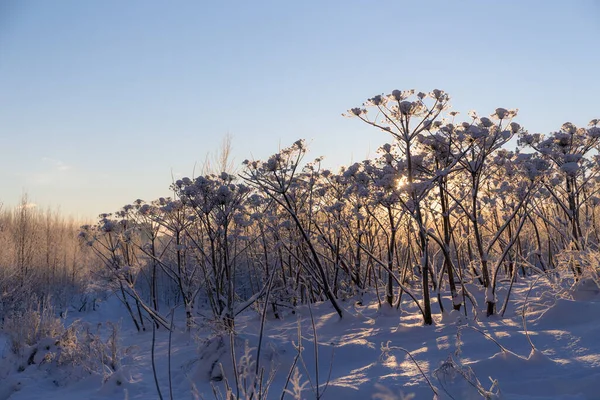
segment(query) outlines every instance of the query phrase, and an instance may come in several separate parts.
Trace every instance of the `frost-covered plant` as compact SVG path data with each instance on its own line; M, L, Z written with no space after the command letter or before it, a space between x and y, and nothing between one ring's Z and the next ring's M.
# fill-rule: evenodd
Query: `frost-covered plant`
M497 380L490 378L491 384L490 388L485 388L479 380L471 367L455 360L451 355L434 370L432 374L438 381L444 391L452 398L452 394L457 395L460 394L450 392L449 384L454 383L458 380L463 380L468 383L467 390L475 390L480 397L487 400L500 399L500 391ZM459 395L465 398L467 393L463 392Z
M420 92L415 95L415 90L404 91L394 90L388 95L378 95L366 101L361 108L353 108L345 115L356 118L391 135L395 139L393 152L391 144L384 146L384 164L381 168L383 173L378 181L379 185L395 191L397 194L396 198L413 218L418 231L423 298L423 313L424 323L428 325L432 324L429 284L430 267L426 218L422 203L425 195L431 188L431 177L423 173L422 163L423 157L418 148L417 136L440 123L441 114L449 108L449 95L437 89L428 94ZM390 277L387 290L388 300L391 295L392 279ZM392 225L392 235L397 229Z
M392 346L390 340L384 344L383 342L380 347L381 351L380 358L384 358L389 357L392 352L396 350L402 351L404 353L409 357L411 361L417 368L421 374L428 384L434 395L434 399L438 397L438 390L432 383L419 364L410 352L404 348L399 346Z
M119 370L122 366L123 360L131 354L132 348L130 347L126 348L120 345L119 332L119 328L116 324L109 322L104 326L100 323L94 328L89 324L80 321L76 321L68 327L63 334L58 337L56 343L58 354L56 358L58 365L68 365L80 367L89 373L102 375L105 381L115 372Z
M243 228L253 223L245 214L245 200L251 191L246 185L236 182L236 177L225 172L219 175L199 176L193 180L186 178L176 181L173 187L183 204L189 207L193 222L184 232L190 240L189 246L196 252L195 256L202 269L204 284L214 315L224 320L226 326L233 330L235 313L234 306L236 291L235 271L238 264L239 244L242 239ZM190 288L183 288L186 311L192 305L196 295Z
M2 331L10 337L11 343L11 349L14 354L21 356L26 349L36 345L43 339L59 337L65 330L62 319L56 316L55 309L46 302L45 306L40 303L32 304L24 311L18 311L5 317L2 326Z
M490 165L491 172L482 191L481 201L484 205L482 208L492 222L494 234L489 236L486 240L485 254L491 255L494 245L498 248L494 263L490 264L492 277L490 286L486 290L486 301L488 305L488 316L491 310L495 312L496 294L499 273L503 264L508 263L508 273L510 280L510 285L505 303L508 301L517 272L516 264L518 259L515 246L527 221L531 219L531 215L535 200L535 196L539 193L540 183L540 175L544 174L548 167L547 163L543 160L530 154L519 154L502 149L497 151ZM495 303L491 307L490 302Z
M236 397L242 399L267 399L272 382L275 377L276 365L271 365L270 373L265 374L265 368L259 365L260 360L255 357L260 357L260 354L255 353L255 349L250 347L246 340L243 353L238 361L236 370L238 374L237 381Z
M526 195L523 195L513 213L508 215L497 233L487 240L485 234L486 226L484 199L483 193L485 186L494 172L498 169L498 165L493 163L494 157L515 133L521 132L521 126L512 120L517 114L517 110L509 110L498 107L490 117L482 117L474 112L470 112L472 121L461 123L458 133L458 142L463 156L459 161L463 171L461 190L457 193L450 194L457 202L461 210L466 216L472 229L470 233L474 240L478 255L481 274L481 281L486 292L487 316L496 313L496 303L494 283L495 270L491 264L490 256L493 246L505 230L517 216L517 212L527 205L528 198L536 186L532 183L525 191ZM504 250L509 251L512 246L507 246ZM500 258L505 258L506 254Z
M79 236L82 242L90 248L102 263L100 269L96 271L96 277L115 293L126 308L137 330L145 331L144 314L151 318L154 322L168 329L170 324L159 313L139 292L137 286L138 279L143 275L139 247L136 243L141 235L138 224L130 218L129 211L131 206L126 206L115 214L101 214L97 224L82 226Z
M558 253L555 257L558 272L558 276L562 278L561 286L568 289L568 293L574 298L584 300L595 299L600 293L600 252L588 248L587 250L564 250ZM574 268L580 272L574 278L572 274Z
M301 400L304 398L302 397L304 390L305 392L309 383L310 382L302 380L302 375L300 372L298 367L294 367L293 372L289 381L290 385L288 389L285 389L284 393L290 395L292 399L297 400Z
M582 250L586 248L587 227L584 222L589 216L582 216L583 206L593 203L597 197L598 190L597 183L600 179L600 157L597 153L600 145L600 134L599 119L593 119L586 128L580 128L569 122L562 125L560 129L547 135L522 132L519 139L519 144L524 147L532 149L544 159L551 163L553 168L544 178L544 186L547 192L563 213L569 225L567 232L560 232L567 235L570 245L576 250ZM575 275L582 273L580 269L574 268Z
M120 345L118 325L109 322L105 325L106 331L101 323L95 327L77 320L65 328L63 319L56 317L54 310L51 306L39 306L35 308L31 307L24 313L5 318L1 331L10 337L12 353L16 356L16 362L20 372L32 365L42 366L47 365L58 367L57 373L61 375L81 378L81 372L103 376L105 382L112 374L121 369L123 362L131 353L131 348L125 348ZM79 369L73 376L72 367Z
M452 217L458 207L449 194L452 176L456 171L457 162L465 155L456 147L460 132L452 122L439 126L434 126L427 130L427 134L420 134L418 138L426 153L424 169L432 175L437 190L432 190L428 199L431 203L427 204L432 217L431 224L439 225L440 220L442 225L435 230L429 229L428 234L440 247L444 260L438 280L438 301L443 312L442 300L440 294L444 272L448 277L453 309L460 310L463 298L459 294L455 279L455 262L451 253L451 245L453 232ZM451 111L450 115L454 118L458 113Z
M251 346L247 339L243 342L230 333L224 333L206 340L201 346L200 355L201 368L206 372L206 376L210 379L213 390L213 394L216 399L228 399L232 398L248 400L253 399L267 399L278 365L272 360L268 368L261 364L264 360L255 348ZM225 395L221 391L218 382L222 382ZM226 339L228 335L230 340Z
M298 140L291 146L269 157L267 161L252 161L246 160L243 164L247 167L241 175L249 184L262 192L281 207L292 220L301 237L304 244L308 249L310 256L307 263L303 263L303 267L313 278L313 282L321 289L340 317L342 317L343 313L331 288L328 275L321 257L316 247L315 241L311 236L311 227L314 222L311 210L311 198L314 188L316 171L314 166L310 164L306 167L306 174L300 177L298 173L301 168L300 164L307 150L303 140ZM306 203L302 199L309 200L308 205L309 209L307 221L302 220L299 211Z
M329 252L331 262L336 264L333 290L337 296L341 291L344 298L363 293L366 283L366 274L364 253L360 247L364 244L365 226L369 224L369 217L366 206L370 200L366 195L368 180L367 176L355 168L360 164L355 164L347 168L343 168L336 174L328 170L321 170L315 193L315 201L317 205L317 219L323 220L323 227L319 229L319 238ZM361 186L355 176L358 172L364 179Z

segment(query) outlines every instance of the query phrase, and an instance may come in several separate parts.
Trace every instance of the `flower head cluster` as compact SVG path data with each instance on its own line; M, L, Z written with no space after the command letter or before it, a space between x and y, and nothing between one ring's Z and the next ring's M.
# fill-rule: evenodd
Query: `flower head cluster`
M600 144L600 128L597 127L599 120L595 119L590 122L587 129L578 127L570 122L564 123L559 130L546 136L541 134L530 134L526 132L521 132L520 137L519 144L533 149L548 161L554 164L563 176L574 178L591 166L589 156L592 152L597 150Z

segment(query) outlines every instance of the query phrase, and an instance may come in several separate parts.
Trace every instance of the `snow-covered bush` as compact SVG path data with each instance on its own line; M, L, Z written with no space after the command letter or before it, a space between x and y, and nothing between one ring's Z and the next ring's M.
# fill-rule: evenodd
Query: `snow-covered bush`
M134 348L121 346L119 335L119 326L108 321L104 326L100 323L94 327L87 323L75 321L57 339L55 343L57 351L55 355L56 363L60 366L72 366L82 368L85 372L102 376L104 381L108 380L112 375L123 367L124 361L130 361Z
M9 337L11 352L3 362L12 364L12 369L21 372L33 365L45 368L56 375L57 384L66 384L69 380L82 378L88 375L97 375L102 377L104 383L123 366L123 360L128 360L132 353L132 348L123 348L119 341L119 326L108 321L104 326L100 324L93 326L76 320L69 327L64 327L64 320L56 315L54 307L37 305L37 307L29 307L24 313L17 313L5 318L1 331Z
M2 326L2 331L9 336L11 343L11 349L14 354L22 356L25 350L34 346L44 339L59 337L65 330L63 320L56 316L55 310L52 306L48 305L43 306L39 304L30 304L26 310L22 311L17 311L5 317Z
M556 255L557 271L557 275L562 288L566 290L566 295L572 297L576 300L597 300L600 295L600 252L596 250L589 250L564 250ZM576 275L571 275L576 271L580 272Z

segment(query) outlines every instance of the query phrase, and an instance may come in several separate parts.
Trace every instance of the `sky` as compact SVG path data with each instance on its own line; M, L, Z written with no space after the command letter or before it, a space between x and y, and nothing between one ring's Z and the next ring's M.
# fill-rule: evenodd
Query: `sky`
M101 212L112 212L139 198L148 201L168 195L171 182L183 176L197 176L208 154L216 154L225 135L231 135L233 162L239 166L244 159L262 159L303 137L311 149L307 159L325 156L324 164L331 169L368 158L390 138L358 121L340 115L370 97L397 89L444 90L451 95L453 109L465 115L472 108L485 115L499 107L520 109L517 121L532 132L551 132L568 120L580 126L600 116L600 48L600 3L595 1L425 1L190 1L164 2L160 1L0 0L0 201L8 207L18 204L23 193L40 208L51 208L76 218L93 220Z

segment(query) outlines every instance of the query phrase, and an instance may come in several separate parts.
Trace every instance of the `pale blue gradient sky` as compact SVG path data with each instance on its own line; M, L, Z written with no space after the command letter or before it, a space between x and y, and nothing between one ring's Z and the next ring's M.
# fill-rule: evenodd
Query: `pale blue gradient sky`
M137 198L149 200L168 194L172 176L192 175L195 163L202 164L207 152L217 150L224 134L231 133L236 163L248 158L263 158L299 138L306 138L311 148L310 159L324 154L327 165L333 167L364 159L388 139L385 135L340 114L362 103L367 97L398 88L424 91L439 88L451 93L454 109L465 113L472 108L485 115L497 107L520 108L519 122L532 131L548 132L568 120L580 125L600 116L600 23L600 3L593 1L340 1L159 1L0 0L0 201L14 206L24 191L41 207L59 207L64 213L91 219L103 211L113 211Z

